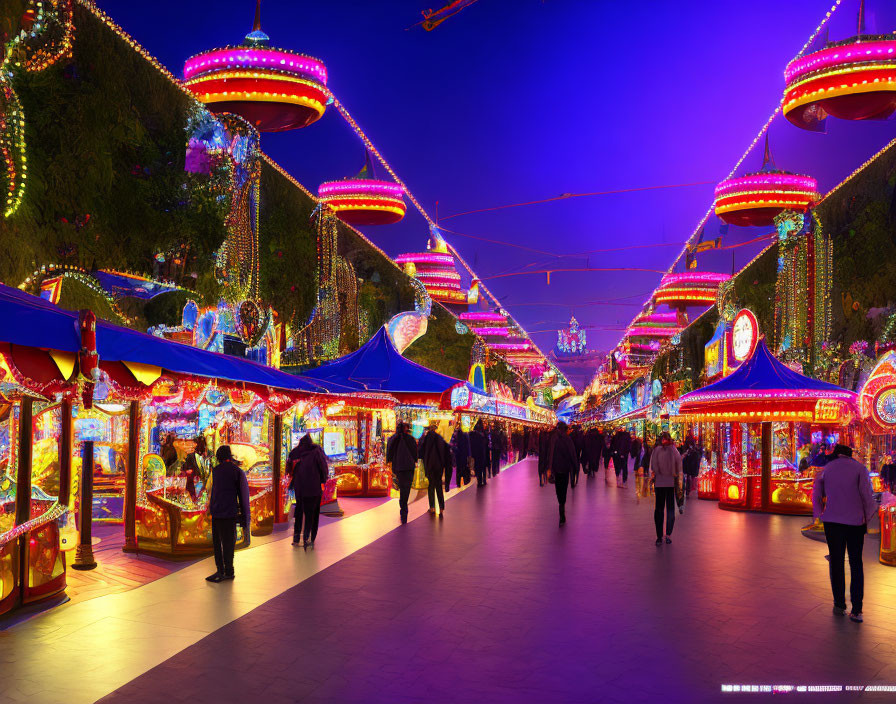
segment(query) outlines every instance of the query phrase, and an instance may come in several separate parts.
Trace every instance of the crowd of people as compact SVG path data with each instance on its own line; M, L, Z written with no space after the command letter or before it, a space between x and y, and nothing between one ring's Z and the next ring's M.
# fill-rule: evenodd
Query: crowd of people
M388 440L386 455L398 488L401 523L407 523L409 498L417 462L421 460L428 483L429 515L445 517L444 493L450 490L453 474L458 488L471 482L473 473L480 488L499 473L502 460L517 461L536 454L539 485L554 484L558 502L560 527L565 524L568 489L576 487L580 471L588 478L599 477L602 469L607 482L625 490L630 476L636 477L636 500L655 494L654 520L657 546L672 544L676 505L682 513L686 498L695 488L704 448L691 435L677 448L669 432L662 432L652 447L623 428L605 431L592 427L586 431L561 421L552 430L514 431L509 439L499 422L487 426L480 419L469 433L456 426L449 444L438 431L438 423L432 422L418 441L411 435L407 423L398 423L395 434ZM844 559L848 556L850 570L851 620L861 623L864 586L862 551L867 527L877 513L867 467L853 459L851 448L838 444L826 455L813 485L813 514L822 521L829 550L829 572L836 616L846 614ZM217 571L206 580L216 582L234 579L233 558L239 524L249 540L249 503L247 477L234 459L229 446L223 445L214 453L217 464L210 473L211 492L208 510L212 520L212 540ZM288 456L287 471L296 500L293 544L313 548L318 529L322 488L328 476L327 457L306 433ZM205 446L198 444L190 468L199 476L200 459L206 452Z

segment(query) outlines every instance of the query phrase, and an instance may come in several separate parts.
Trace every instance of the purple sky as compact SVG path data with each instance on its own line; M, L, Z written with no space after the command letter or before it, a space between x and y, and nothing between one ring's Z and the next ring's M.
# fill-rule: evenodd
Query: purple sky
M784 66L798 51L831 5L831 0L753 0L749 2L597 2L593 0L481 0L429 33L408 27L440 0L263 0L262 25L275 45L315 55L328 63L329 84L432 215L440 215L573 193L723 179L782 97ZM485 243L445 233L546 353L572 312L589 331L589 347L608 350L660 278L659 274L628 272L555 274L548 286L543 275L487 280L490 276L538 262L556 267L639 267L665 270L681 247L672 246L559 260L524 250ZM712 184L672 190L594 197L452 218L443 224L452 230L560 254L638 244L683 243L712 201ZM151 3L100 0L100 6L178 76L187 56L215 46L239 42L252 25L252 0L155 0ZM803 132L780 118L771 128L772 151L778 167L815 176L825 192L896 135L896 122L850 123L829 120L827 134ZM362 145L335 110L305 130L263 136L263 148L313 191L320 181L351 175L363 165ZM424 220L411 211L399 225L366 229L366 234L391 254L422 249L428 236ZM886 0L867 0L868 31L896 30L896 6ZM844 0L830 25L831 40L854 35L858 0ZM700 258L700 269L731 271L730 251ZM726 244L752 239L763 232L731 227ZM754 246L734 249L738 269L758 251ZM623 298L638 305L586 305L582 302ZM759 169L762 151L758 148L740 171ZM706 237L715 237L719 222L712 218ZM580 387L583 373L570 375Z

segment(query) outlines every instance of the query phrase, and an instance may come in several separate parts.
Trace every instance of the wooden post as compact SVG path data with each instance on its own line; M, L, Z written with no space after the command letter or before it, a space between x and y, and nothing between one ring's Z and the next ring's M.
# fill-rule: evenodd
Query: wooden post
M33 449L32 444L33 400L25 396L20 402L18 437L18 460L16 480L15 525L26 523L30 518L30 509L32 461Z
M58 496L59 505L66 506L70 503L71 481L71 467L73 432L72 403L70 399L64 399L61 403L61 422L60 426L61 432L60 455L60 488Z
M140 423L138 402L134 400L130 402L128 424L128 448L125 481L124 508L124 532L125 536L123 550L127 552L136 552L138 548L136 533L136 516L137 476L139 455Z
M91 439L83 442L81 469L81 497L80 501L79 542L72 568L78 570L91 570L97 566L92 549L92 519L93 497L94 452L94 443Z
M271 441L273 449L272 456L272 471L274 506L274 523L281 523L287 520L283 514L282 505L281 473L282 467L282 446L283 424L282 414L274 414L273 421L273 437Z
M761 506L764 511L769 509L771 505L771 481L772 459L772 426L771 422L762 422L761 427Z

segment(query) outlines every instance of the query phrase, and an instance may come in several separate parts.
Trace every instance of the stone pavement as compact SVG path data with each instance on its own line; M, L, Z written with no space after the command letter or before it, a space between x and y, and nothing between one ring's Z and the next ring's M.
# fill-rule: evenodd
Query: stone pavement
M233 620L103 699L105 703L294 702L756 702L765 696L720 692L721 684L896 684L896 571L877 564L875 540L867 540L865 625L832 616L824 545L800 537L801 518L724 512L710 502L691 501L677 521L672 546L654 547L651 502L635 503L631 490L618 490L585 478L570 498L567 526L558 529L553 487L538 488L534 464L525 461L478 490L474 487L449 501L445 520L421 516ZM236 582L206 589L209 608L224 608L258 583L240 564ZM891 701L896 696L806 693L774 697L777 702ZM176 602L156 606L159 625L188 629L202 619ZM290 573L291 563L317 560L315 554L279 555ZM331 539L327 530L317 540L322 547ZM95 654L107 658L114 645Z

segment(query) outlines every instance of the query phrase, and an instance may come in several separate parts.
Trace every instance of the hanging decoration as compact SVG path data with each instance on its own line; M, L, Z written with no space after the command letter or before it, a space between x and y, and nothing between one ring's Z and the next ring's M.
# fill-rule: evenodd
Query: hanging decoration
M762 167L759 172L739 177L730 177L716 186L714 208L716 215L726 223L739 226L768 226L772 224L775 216L785 209L806 210L811 203L819 199L816 179L808 176L796 175L776 168L769 148L768 133L766 133L765 147Z
M415 298L415 310L411 312L402 312L392 317L387 324L387 330L392 341L398 351L403 354L406 349L416 340L423 336L427 332L429 318L431 314L432 301L423 284L417 278L411 278L411 284L414 288Z
M3 49L3 59L0 65L0 168L5 185L2 204L4 217L10 217L18 208L24 194L27 175L27 158L25 140L25 118L21 103L14 89L15 76L22 72L39 72L45 70L70 53L73 39L73 0L29 0L23 16L20 30L14 33Z
M367 152L365 166L354 178L322 183L318 190L319 200L331 208L342 221L354 226L395 224L404 218L406 205L403 199L405 190L403 186L392 181L377 180L370 158L371 153Z
M814 369L818 361L820 349L830 335L832 308L830 297L832 288L832 243L812 211L806 212L786 211L774 218L778 237L778 271L775 292L775 332L777 351L783 360L800 362L805 368Z
M790 62L785 69L786 86L782 105L785 117L793 124L806 130L823 131L827 115L846 120L878 120L890 118L896 111L896 39L892 34L876 35L865 34L864 19L864 0L860 0L857 33L854 37L838 42L827 42L823 48L805 55L801 54Z
M323 62L313 57L269 46L269 38L260 28L260 0L257 0L253 31L247 34L242 46L229 46L200 53L187 60L184 69L185 86L215 113L234 113L240 115L261 132L275 132L305 127L321 118L331 97L326 85L327 72Z
M457 272L454 256L450 253L437 228L431 226L431 233L427 252L401 254L394 260L404 268L405 273L420 280L433 300L443 303L458 305L465 305L469 302L468 293L461 288L461 275Z
M681 310L691 306L708 306L714 303L719 285L728 280L730 276L726 274L703 272L686 272L688 273L668 274L664 276L653 297L653 304L658 305L662 304Z

